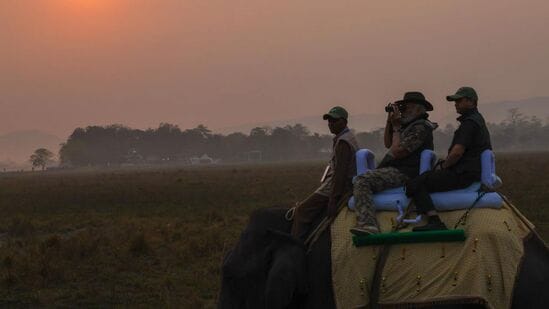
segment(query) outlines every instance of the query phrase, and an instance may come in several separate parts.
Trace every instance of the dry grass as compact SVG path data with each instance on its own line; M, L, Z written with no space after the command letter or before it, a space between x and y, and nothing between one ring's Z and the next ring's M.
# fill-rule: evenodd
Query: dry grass
M224 252L234 244L251 211L256 208L278 205L290 205L306 196L316 187L324 164L314 163L203 168L131 170L112 170L0 175L0 304L15 306L73 306L83 307L126 306L213 307L219 286L219 268ZM549 237L549 211L545 206L549 197L546 189L549 185L549 160L546 154L498 155L498 172L505 182L503 191L538 227L545 239Z

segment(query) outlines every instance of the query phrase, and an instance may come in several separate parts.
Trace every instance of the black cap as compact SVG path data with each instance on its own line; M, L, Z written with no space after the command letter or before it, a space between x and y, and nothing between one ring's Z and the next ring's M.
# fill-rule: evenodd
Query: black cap
M420 92L414 91L410 92L406 92L404 95L403 99L395 102L397 104L399 104L411 102L425 106L426 110L429 111L433 111L433 107L431 103L426 100L424 95Z

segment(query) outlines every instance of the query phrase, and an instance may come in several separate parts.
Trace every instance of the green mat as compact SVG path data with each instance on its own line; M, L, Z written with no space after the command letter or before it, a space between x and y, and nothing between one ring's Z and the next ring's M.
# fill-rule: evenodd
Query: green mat
M372 245L404 243L440 242L464 241L466 238L465 233L463 229L456 229L452 230L443 230L419 232L393 232L368 235L353 235L352 239L353 243L356 247Z

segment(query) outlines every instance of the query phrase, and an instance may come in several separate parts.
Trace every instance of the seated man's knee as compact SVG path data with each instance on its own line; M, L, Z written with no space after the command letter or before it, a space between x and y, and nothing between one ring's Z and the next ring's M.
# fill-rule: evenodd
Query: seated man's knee
M425 181L427 180L428 174L429 173L425 173L423 174L418 176L414 178L407 181L405 185L405 190L406 196L410 197L415 195L418 192L422 190L425 185Z
M367 186L372 182L373 178L373 174L374 173L370 172L363 175L357 176L357 177L354 183L354 187L362 187Z

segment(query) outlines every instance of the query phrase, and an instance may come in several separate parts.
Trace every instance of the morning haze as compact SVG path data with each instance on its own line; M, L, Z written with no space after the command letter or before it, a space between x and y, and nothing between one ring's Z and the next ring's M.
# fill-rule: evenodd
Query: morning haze
M201 123L215 131L248 123L265 122L319 115L335 104L344 105L353 114L379 113L387 102L401 97L404 90L421 89L435 105L434 118L444 118L455 111L442 100L444 96L465 83L478 89L482 103L547 96L549 80L549 42L547 13L549 6L546 1L282 1L246 1L42 0L0 1L0 134L22 130L35 129L65 138L77 127L118 123L137 128L157 127L161 121L176 124L183 128L192 128Z

